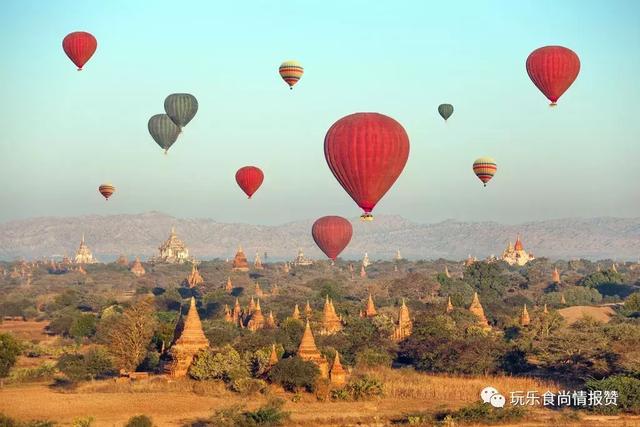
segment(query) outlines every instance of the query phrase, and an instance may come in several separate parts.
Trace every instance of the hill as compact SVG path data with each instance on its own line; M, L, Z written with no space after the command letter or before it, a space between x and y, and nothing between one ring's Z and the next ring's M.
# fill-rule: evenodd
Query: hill
M197 258L231 257L240 243L251 258L256 251L266 252L271 260L291 259L299 247L312 257L321 257L310 235L312 219L273 226L221 223L210 219L182 219L156 212L139 214L103 216L94 215L77 217L44 217L0 223L0 259L11 260L20 257L48 257L74 253L82 233L96 256L103 261L109 261L121 254L149 258L157 253L157 248L167 237L172 226L176 227L177 233ZM398 247L405 257L413 259L461 259L471 254L480 258L493 254L499 255L508 242L520 234L526 249L536 255L551 258L621 259L636 260L640 251L640 218L602 218L582 219L572 218L531 222L514 225L499 224L494 222L462 222L450 220L432 224L415 223L398 216L380 216L371 223L363 223L353 218L354 237L342 257L360 259L366 250L373 259L391 259Z

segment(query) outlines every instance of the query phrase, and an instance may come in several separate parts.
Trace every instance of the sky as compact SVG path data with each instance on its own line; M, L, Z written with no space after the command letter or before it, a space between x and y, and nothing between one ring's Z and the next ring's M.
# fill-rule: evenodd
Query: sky
M40 216L104 215L158 211L180 217L209 218L222 222L277 224L332 214L353 217L362 212L334 179L323 156L323 137L330 126L342 116L361 111L381 112L398 120L408 132L411 146L408 163L399 179L374 210L374 214L397 214L425 224L449 219L514 223L566 217L640 217L640 103L640 2L632 1L350 1L172 1L46 2L31 0L5 0L0 7L0 94L0 123L4 131L0 137L0 222ZM581 59L580 75L553 110L527 76L524 62L530 52L544 45L563 45L575 51ZM163 112L164 97L175 92L190 92L199 100L199 111L166 156L147 132L148 117ZM91 32L98 40L97 53L79 73L60 47L65 34L79 30ZM235 186L235 170L246 165L258 165L265 173L265 182L251 201ZM480 156L492 156L498 163L498 173L485 189L473 174L471 164ZM280 62L290 59L301 61L306 73L291 92L277 73ZM118 192L106 203L97 192L98 184L111 180ZM440 103L453 103L455 113L446 125L436 112Z

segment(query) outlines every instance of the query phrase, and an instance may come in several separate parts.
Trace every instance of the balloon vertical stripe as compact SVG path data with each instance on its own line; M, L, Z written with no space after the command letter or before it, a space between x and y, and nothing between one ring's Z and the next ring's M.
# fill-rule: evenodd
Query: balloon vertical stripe
M535 85L551 102L553 106L564 93L572 84L578 76L580 69L580 61L578 55L570 49L560 46L547 46L535 50L528 57L526 63L527 72L532 81Z
M184 93L170 94L165 100L164 105L165 111L175 124L181 128L187 125L193 118L197 112L198 108L198 101L193 95Z
M174 144L180 134L180 129L171 119L167 114L158 114L151 117L148 123L148 128L149 132L158 145L166 151Z

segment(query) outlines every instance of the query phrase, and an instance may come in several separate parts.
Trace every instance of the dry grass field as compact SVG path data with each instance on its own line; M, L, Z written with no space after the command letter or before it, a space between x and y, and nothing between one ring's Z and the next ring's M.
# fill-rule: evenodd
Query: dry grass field
M113 380L85 383L72 392L52 389L48 384L9 385L0 391L0 410L10 416L24 420L37 418L54 420L64 425L70 425L75 418L90 416L94 417L96 426L122 426L127 419L136 414L149 414L158 426L179 426L199 418L208 418L215 410L241 403L251 410L265 403L268 396L242 396L225 390L221 384L212 383L148 381L131 384L116 384ZM304 395L300 401L292 402L291 396L273 387L268 394L284 397L287 402L284 409L291 412L290 426L346 426L350 425L383 426L404 414L460 407L479 401L479 391L489 384L506 394L510 391L557 389L556 384L525 378L499 377L458 377L421 374L406 370L383 369L366 373L385 382L385 396L381 399L359 402L318 402L313 395ZM533 426L550 425L578 426L591 425L596 426L603 425L625 426L640 425L640 419L593 417L583 418L580 422L570 421L560 413L538 410L523 425Z
M0 333L6 333L11 332L16 337L22 340L31 341L45 341L51 337L44 332L49 323L48 321L41 321L29 320L25 321L21 320L5 320L0 323Z
M609 306L573 306L558 310L559 314L564 317L568 324L572 324L586 316L594 319L603 323L607 323L616 312Z

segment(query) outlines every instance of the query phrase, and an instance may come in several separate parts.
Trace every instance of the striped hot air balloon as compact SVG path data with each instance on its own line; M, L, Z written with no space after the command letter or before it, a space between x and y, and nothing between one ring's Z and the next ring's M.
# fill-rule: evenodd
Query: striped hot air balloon
M495 174L497 170L497 165L494 159L489 157L481 157L476 160L473 164L473 170L476 176L483 182L485 187L487 182L492 179Z
M280 75L285 82L290 86L290 89L293 89L293 86L299 81L303 74L304 70L300 63L294 60L290 60L284 62L280 65L279 70Z
M198 101L193 95L184 93L176 93L168 96L165 100L164 105L165 111L175 124L181 128L187 125L193 118L197 112L198 108Z
M166 154L168 150L178 138L181 129L176 125L168 115L164 114L156 114L149 119L148 126L149 132L157 144L164 149Z
M116 188L110 183L105 183L101 185L100 185L98 189L99 192L107 201L111 196L116 190Z
M97 41L94 36L87 32L80 31L68 34L63 40L62 45L66 54L74 64L78 67L78 71L82 71L82 68L95 52L97 48Z

